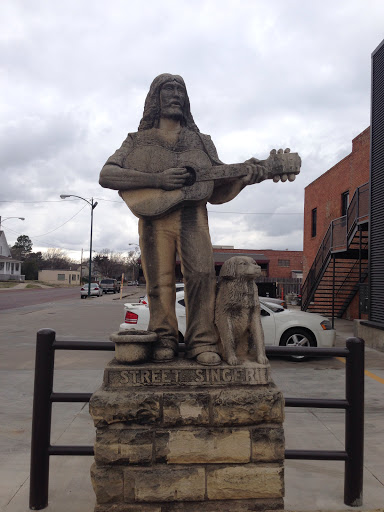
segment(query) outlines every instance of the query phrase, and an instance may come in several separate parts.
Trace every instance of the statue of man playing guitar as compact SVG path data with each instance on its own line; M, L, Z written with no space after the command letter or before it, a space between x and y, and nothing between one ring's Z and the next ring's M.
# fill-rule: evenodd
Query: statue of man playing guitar
M152 357L155 362L171 361L178 352L178 326L175 311L175 260L177 251L180 258L185 288L185 299L187 326L185 336L186 356L204 365L216 365L221 363L214 320L216 280L212 247L209 232L206 203L219 204L230 201L246 186L270 178L276 181L293 181L300 168L300 158L294 153L272 151L268 160L262 161L252 158L243 164L225 165L220 161L210 136L202 134L194 122L184 80L179 75L163 74L155 78L145 101L143 116L137 133L129 133L122 145L107 161L100 174L100 186L117 190L135 215L139 217L139 233L143 272L146 279L150 313L149 330L157 333L158 339Z

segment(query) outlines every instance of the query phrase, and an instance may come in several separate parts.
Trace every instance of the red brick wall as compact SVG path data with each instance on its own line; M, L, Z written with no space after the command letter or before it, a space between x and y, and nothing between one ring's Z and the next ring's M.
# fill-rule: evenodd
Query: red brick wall
M285 278L292 278L292 270L301 271L303 268L303 251L295 251L263 250L235 249L219 249L214 248L214 252L238 254L248 255L257 260L257 254L262 255L269 260L268 267L268 277ZM278 265L278 260L289 260L290 264L289 267L283 267Z
M310 268L322 240L332 220L341 216L341 195L348 190L350 201L357 187L369 181L370 128L369 127L352 140L352 152L317 179L305 188L304 223L303 264L304 280ZM313 238L311 231L312 212L313 208L317 208L317 234Z

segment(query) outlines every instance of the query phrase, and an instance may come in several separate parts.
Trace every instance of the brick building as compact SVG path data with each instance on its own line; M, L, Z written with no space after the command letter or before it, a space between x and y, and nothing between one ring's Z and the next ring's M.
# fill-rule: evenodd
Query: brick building
M289 293L300 293L302 279L303 265L303 251L275 250L236 249L231 246L213 246L216 276L218 276L223 263L228 259L235 256L248 256L254 258L256 262L260 265L262 272L261 277L257 280L260 295L268 295L273 297L285 295ZM183 278L181 268L179 257L176 256L175 268L176 280L181 282ZM141 267L139 273L139 280L143 285L145 281Z
M232 247L220 247L214 246L213 249L215 262L216 274L219 274L222 264L228 259L234 256L250 256L259 264L262 270L262 276L270 278L278 278L289 279L302 277L303 265L303 251L256 250L248 249L235 249Z
M321 264L326 262L326 256L321 254L330 248L333 255L337 254L339 259L345 261L334 264L345 270L341 272L345 278L352 268L352 257L356 253L358 241L356 237L350 239L349 235L357 235L351 231L352 221L348 220L347 213L352 220L352 215L359 218L355 225L359 224L361 216L356 210L356 204L362 208L366 207L368 212L368 186L363 187L369 180L370 129L369 127L352 140L352 152L305 188L304 222L303 265L303 276L305 280L309 274L317 273L321 274ZM355 318L359 315L358 294L344 313L347 317ZM329 314L329 309L313 308L311 309ZM328 273L329 281L333 263L330 262L331 266ZM346 288L346 283L344 279L339 282ZM363 242L367 242L367 233ZM364 221L368 220L364 216ZM349 260L348 265L345 260Z

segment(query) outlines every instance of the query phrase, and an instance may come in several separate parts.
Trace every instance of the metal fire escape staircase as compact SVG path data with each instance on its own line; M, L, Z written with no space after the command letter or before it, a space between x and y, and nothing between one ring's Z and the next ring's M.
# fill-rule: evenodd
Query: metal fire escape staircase
M302 310L319 313L332 317L341 318L358 291L361 283L365 281L368 274L368 250L369 186L367 182L356 190L347 211L346 215L332 221L323 239L311 268L302 287Z

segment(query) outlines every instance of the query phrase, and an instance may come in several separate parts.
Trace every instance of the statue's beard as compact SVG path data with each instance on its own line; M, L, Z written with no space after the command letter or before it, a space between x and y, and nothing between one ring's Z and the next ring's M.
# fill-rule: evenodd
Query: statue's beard
M180 121L183 119L183 113L181 107L177 106L168 106L170 107L166 107L161 110L161 117L175 120Z

